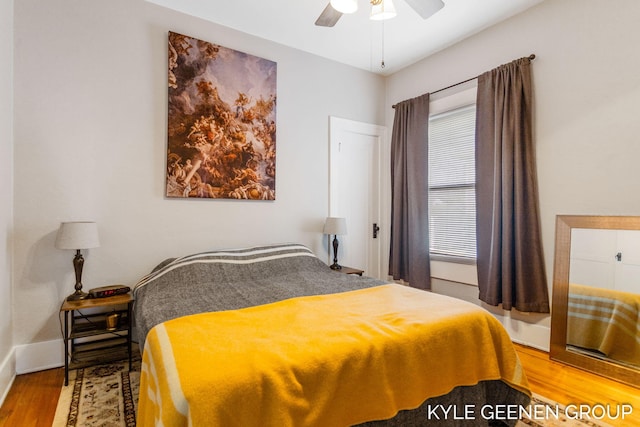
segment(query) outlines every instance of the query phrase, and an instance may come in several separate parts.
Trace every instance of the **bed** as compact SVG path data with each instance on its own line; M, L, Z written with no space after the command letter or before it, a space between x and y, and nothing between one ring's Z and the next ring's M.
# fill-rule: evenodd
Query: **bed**
M582 349L592 350L608 358L640 367L640 296L626 292L577 284L570 284L569 289L568 315L567 326L567 344Z
M134 286L134 319L143 356L137 417L137 426L310 426L407 427L429 425L447 426L516 425L512 414L499 421L491 408L527 406L530 396L527 380L505 328L491 315L477 305L396 284L332 271L306 247L298 244L281 244L250 248L207 252L164 261Z

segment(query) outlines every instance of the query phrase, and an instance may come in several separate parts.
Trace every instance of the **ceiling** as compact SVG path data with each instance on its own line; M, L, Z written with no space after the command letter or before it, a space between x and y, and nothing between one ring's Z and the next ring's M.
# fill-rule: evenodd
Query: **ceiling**
M342 16L334 27L319 27L313 24L330 0L148 0L147 1L284 45L356 67L384 75L388 75L453 44L469 36L538 4L544 0L443 0L446 6L425 21L403 0L393 0L397 10L397 17L386 21L371 21L368 16L370 9L369 0L358 0L359 8L356 13ZM385 66L381 66L383 59Z

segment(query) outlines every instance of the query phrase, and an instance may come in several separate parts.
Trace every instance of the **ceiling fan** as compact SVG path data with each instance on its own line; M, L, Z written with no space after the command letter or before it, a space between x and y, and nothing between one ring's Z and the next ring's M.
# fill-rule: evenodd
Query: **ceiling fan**
M328 27L333 27L344 13L354 13L357 9L357 0L331 0L316 21L314 25ZM444 6L443 0L404 0L410 6L425 20L434 14ZM377 20L387 19L395 16L395 9L392 0L369 0L372 6L371 19L379 19Z

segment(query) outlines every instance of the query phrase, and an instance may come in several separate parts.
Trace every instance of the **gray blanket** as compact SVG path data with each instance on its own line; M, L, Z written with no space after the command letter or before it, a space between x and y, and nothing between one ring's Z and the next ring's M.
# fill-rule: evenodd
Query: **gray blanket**
M336 293L379 285L385 282L365 277L344 274L331 270L306 247L298 244L285 244L243 249L207 252L188 256L164 262L136 284L133 291L135 299L134 312L139 347L144 349L144 339L152 327L167 320L196 313L237 309L274 302L295 297Z

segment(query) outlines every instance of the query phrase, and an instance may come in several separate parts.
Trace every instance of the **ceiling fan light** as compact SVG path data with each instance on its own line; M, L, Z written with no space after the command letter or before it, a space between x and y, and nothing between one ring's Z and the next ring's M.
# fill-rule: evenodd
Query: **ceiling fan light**
M358 7L357 0L331 0L330 3L333 8L339 12L347 14L356 12Z
M370 19L375 20L383 20L390 19L396 16L397 13L394 5L392 0L384 0L379 3L372 5Z

